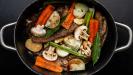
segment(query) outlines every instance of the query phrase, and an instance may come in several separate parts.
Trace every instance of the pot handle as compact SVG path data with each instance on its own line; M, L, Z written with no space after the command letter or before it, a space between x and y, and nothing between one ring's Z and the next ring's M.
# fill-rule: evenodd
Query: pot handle
M118 48L116 48L115 52L123 51L123 50L128 48L132 43L133 34L132 36L133 32L132 34L132 29L128 26L125 24L117 22L114 23L118 25L121 27L123 27L127 29L128 31L129 36L128 43L125 45Z
M2 27L0 31L0 41L2 46L6 48L11 50L16 51L16 48L11 46L6 45L3 38L3 33L5 29L16 24L17 24L17 22L14 22L7 24Z

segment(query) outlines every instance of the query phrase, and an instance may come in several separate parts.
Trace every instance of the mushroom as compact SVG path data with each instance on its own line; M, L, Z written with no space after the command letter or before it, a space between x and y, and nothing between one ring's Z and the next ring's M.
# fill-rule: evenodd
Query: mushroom
M42 54L45 59L50 61L54 61L57 60L58 55L55 53L54 54L55 48L55 47L50 46L48 50L49 51L45 51L45 49Z
M74 71L85 70L85 63L80 59L73 59L69 61L69 67L70 71Z
M68 35L70 36L66 36L64 39L64 43L68 46L75 49L76 50L78 50L80 48L82 41L80 40L76 40L73 35Z
M78 40L82 39L87 40L88 40L89 35L87 34L87 30L88 28L87 27L82 25L83 26L79 26L75 31L74 34L75 39Z
M56 43L60 43L65 39L63 38L59 38L53 41Z
M90 57L91 55L91 48L90 50L91 46L91 43L88 41L84 41L80 48L80 50L78 52L82 54Z
M44 28L44 25L38 25L35 27L31 28L31 33L35 36L42 36L46 34L46 30L42 28Z
M76 23L78 25L80 25L84 23L84 19L80 19L76 18L74 19L74 23Z

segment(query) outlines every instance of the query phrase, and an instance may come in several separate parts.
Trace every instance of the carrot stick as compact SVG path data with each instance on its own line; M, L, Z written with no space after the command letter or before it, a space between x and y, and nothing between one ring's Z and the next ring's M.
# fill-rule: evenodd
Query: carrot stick
M63 69L60 65L53 62L47 60L40 56L37 56L36 60L35 65L40 67L43 68L56 72L62 72L63 70Z
M39 17L37 21L36 25L44 25L47 21L50 16L54 10L54 7L52 5L48 5L42 12Z
M90 22L89 29L90 27L89 31L90 35L89 40L92 44L94 40L97 32L98 32L99 26L99 21L95 19L91 19Z
M69 29L71 26L75 17L74 18L73 12L75 4L76 3L73 3L70 8L67 16L65 20L62 25L65 29Z

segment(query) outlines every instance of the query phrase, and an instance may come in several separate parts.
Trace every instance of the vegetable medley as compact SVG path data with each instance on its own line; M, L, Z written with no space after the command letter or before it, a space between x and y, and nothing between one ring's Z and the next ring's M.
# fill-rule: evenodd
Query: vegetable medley
M92 61L92 63L94 66L97 62L100 56L101 48L104 42L105 36L106 38L107 29L107 25L105 17L103 16L101 12L96 10L95 8L91 8L85 4L81 3L74 2L69 5L59 6L57 7L51 4L46 5L40 12L39 16L33 16L36 17L34 25L29 24L33 22L33 20L31 19L27 19L27 25L30 25L29 32L32 35L30 36L29 36L25 43L25 46L28 50L30 52L35 56L35 65L42 68L50 70L55 72L70 71L77 71L84 70L86 69L85 65L89 62Z

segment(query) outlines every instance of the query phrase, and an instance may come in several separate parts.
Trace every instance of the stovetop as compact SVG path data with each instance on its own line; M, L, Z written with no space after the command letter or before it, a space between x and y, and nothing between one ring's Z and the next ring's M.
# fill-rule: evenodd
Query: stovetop
M118 74L122 74L122 75L126 74L126 75L130 74L132 75L133 73L133 44L131 47L122 52L116 53L115 53L111 60L107 65L107 66L97 73L95 74L97 75L101 74L104 75L113 74L111 75ZM108 10L111 13L115 20L116 21L124 23L131 27L133 29L133 10L132 11L133 4L133 0L96 0L102 3ZM30 71L30 70L26 68L19 58L16 52L12 51L8 51L10 50L3 48L1 45L0 48L0 73L3 72L4 72L4 75L8 73L12 74L10 75L18 74L22 73L26 75L28 74L30 75L34 75L34 73ZM0 0L0 28L5 24L16 21L20 14L23 10L26 7L30 4L36 0ZM119 35L118 46L124 45L127 41L128 40L128 36L127 31L123 30L125 29L118 28ZM5 38L6 43L13 46L13 28L15 27L12 27L5 31L4 39ZM11 72L8 72L9 70ZM7 72L5 72L6 70Z

